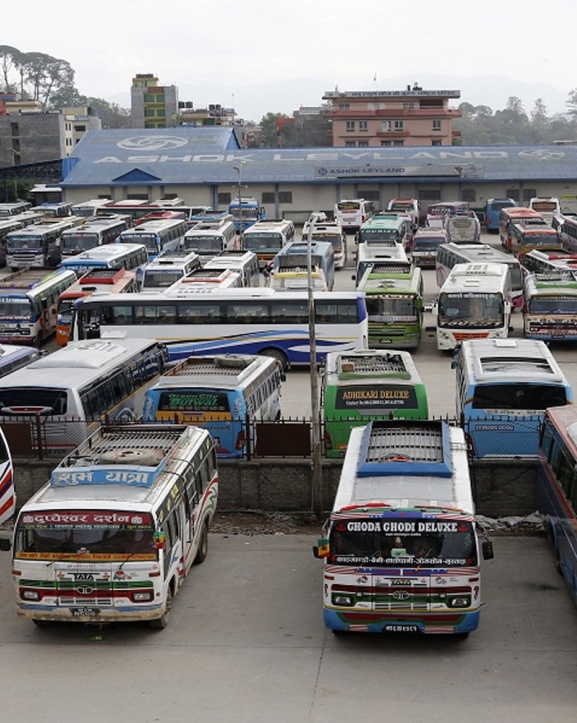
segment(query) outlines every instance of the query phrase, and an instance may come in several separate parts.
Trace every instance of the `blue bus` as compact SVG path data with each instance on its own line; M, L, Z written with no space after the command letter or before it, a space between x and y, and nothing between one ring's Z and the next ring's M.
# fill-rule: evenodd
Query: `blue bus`
M512 199L510 198L491 198L487 200L485 207L485 223L487 232L492 233L499 233L499 225L500 213L503 208L512 207L519 205Z
M553 546L556 566L566 579L573 601L577 604L577 444L574 432L577 421L577 409L572 405L546 409L540 441L537 474L537 500L538 510L542 517L546 533Z
M281 248L274 258L272 272L277 273L281 268L284 272L297 270L307 271L308 265L308 250L309 245L307 241L292 241ZM311 269L317 268L323 273L327 291L332 291L334 286L335 266L335 259L334 248L332 242L312 239L310 246Z
M472 458L537 458L540 426L546 407L571 404L573 400L572 388L548 347L543 341L528 339L498 338L464 340L456 352L452 365L456 370L456 399L457 415L465 431Z
M0 344L0 378L34 361L40 357L42 353L40 350L34 347L29 347L10 344Z
M231 200L227 212L233 216L236 231L241 233L255 223L266 219L265 209L258 203L257 199L250 197L243 197Z
M277 421L280 417L281 381L285 378L277 361L269 357L254 355L223 354L211 356L192 356L172 367L148 390L144 403L143 420L153 422L168 422L191 424L205 428L209 431L214 442L217 456L227 458L243 457L255 449L256 437L247 432L247 421ZM257 425L251 425L251 430L256 430Z
M155 258L163 251L176 251L182 249L184 236L188 229L187 221L183 219L155 219L153 220L145 220L133 228L128 229L119 234L116 239L116 243L127 244L145 244L149 261Z

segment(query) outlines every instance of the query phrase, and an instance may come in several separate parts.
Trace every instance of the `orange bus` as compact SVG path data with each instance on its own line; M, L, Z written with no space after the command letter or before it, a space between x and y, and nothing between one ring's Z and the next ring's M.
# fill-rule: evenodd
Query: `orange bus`
M500 238L502 246L512 252L513 241L510 231L512 224L531 219L534 223L541 219L543 224L547 225L545 219L536 211L527 207L517 206L503 208L500 213L499 220L499 228Z
M69 340L74 302L78 299L96 292L116 293L137 292L139 289L136 272L123 269L96 268L87 272L77 281L65 290L59 297L57 308L56 341L61 346L65 346Z

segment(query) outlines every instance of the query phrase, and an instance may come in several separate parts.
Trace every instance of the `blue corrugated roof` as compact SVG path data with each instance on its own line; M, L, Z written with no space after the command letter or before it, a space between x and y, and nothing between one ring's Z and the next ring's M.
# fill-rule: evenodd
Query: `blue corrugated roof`
M238 166L243 183L333 183L339 180L359 183L380 181L412 182L469 181L473 182L574 181L577 177L577 146L499 146L469 147L450 146L359 148L240 149L232 127L191 127L181 126L168 129L117 129L86 132L64 167L70 169L60 186L67 187L138 184L155 185L210 184L236 184L239 179Z

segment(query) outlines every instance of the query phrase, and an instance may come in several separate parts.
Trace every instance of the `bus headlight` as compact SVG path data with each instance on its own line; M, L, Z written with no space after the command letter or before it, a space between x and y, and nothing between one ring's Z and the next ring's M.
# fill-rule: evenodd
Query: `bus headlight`
M40 599L40 595L38 591L30 590L25 590L21 592L21 598L25 600L38 600Z
M340 606L354 606L354 600L353 596L337 593L339 594L333 594L332 599L332 604Z
M451 598L448 602L448 606L454 608L462 608L470 606L470 598L464 596L462 597L457 597Z
M133 595L133 602L147 602L153 599L153 591L148 591L146 592L135 592Z

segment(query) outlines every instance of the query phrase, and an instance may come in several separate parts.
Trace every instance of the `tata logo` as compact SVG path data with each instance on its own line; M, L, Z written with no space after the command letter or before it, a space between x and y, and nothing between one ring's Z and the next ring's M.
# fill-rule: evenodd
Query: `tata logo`
M81 595L90 595L94 590L94 588L89 586L83 585L85 586L77 586L76 588L76 592Z
M188 140L180 137L166 136L138 136L136 137L126 138L118 142L117 146L124 149L132 151L141 151L146 152L156 150L169 150L178 148L187 145Z
M77 581L94 581L94 575L90 573L73 573L74 579Z
M411 595L408 591L397 591L390 594L393 599L403 601L408 599L412 596Z
M395 579L391 580L391 585L398 586L409 586L411 585L411 581L407 579Z

